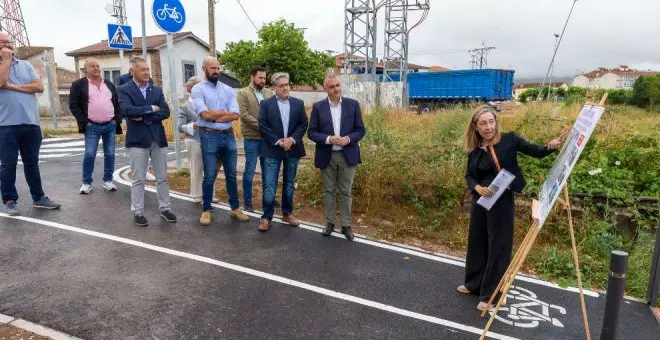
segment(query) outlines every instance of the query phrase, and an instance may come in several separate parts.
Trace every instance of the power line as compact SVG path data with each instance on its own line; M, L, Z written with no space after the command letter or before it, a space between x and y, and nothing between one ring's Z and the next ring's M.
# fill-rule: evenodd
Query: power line
M251 18L246 10L242 4L240 0L236 0L236 1L241 8L244 13L250 22L257 32L260 30L258 28Z
M480 69L487 68L488 51L496 49L493 47L486 47L482 41L482 47L470 50L468 52L472 53L470 57L471 58L470 62L472 65L472 69Z

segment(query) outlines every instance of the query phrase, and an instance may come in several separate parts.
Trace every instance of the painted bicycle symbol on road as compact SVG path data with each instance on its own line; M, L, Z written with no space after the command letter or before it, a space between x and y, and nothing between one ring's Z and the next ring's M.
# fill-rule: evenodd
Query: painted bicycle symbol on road
M557 327L564 328L563 323L558 319L551 316L551 311L555 311L562 315L566 315L566 309L560 306L549 304L538 299L537 295L531 291L520 287L516 287L512 286L507 295L508 304L500 308L498 312L495 316L496 319L507 324L523 328L533 328L538 327L541 322L548 322Z
M167 16L168 17L172 19L177 23L181 23L183 19L183 16L176 9L176 7L172 7L170 8L167 3L165 3L163 8L159 9L156 11L156 15L159 20L165 20Z

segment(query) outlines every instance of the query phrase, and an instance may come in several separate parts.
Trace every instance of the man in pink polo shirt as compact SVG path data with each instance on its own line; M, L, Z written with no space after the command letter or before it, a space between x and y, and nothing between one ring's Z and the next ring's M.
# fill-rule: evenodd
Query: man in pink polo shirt
M93 173L99 140L102 139L104 158L103 188L109 191L115 191L116 187L111 180L114 171L115 153L115 136L122 133L121 123L122 115L115 86L109 80L101 78L101 68L97 59L90 58L85 61L84 65L87 76L72 83L70 91L70 101L69 108L77 121L80 132L85 135L85 150L83 161L82 180L83 184L80 190L80 194L88 194L92 191Z

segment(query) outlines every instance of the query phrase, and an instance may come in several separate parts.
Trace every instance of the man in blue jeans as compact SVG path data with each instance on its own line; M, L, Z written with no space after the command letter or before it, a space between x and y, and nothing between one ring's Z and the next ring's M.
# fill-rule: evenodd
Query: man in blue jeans
M258 122L259 106L260 102L273 96L273 92L269 89L264 87L266 82L266 69L257 65L250 70L250 83L247 87L240 89L237 93L237 101L239 106L241 127L245 153L245 167L243 175L243 185L244 209L253 213L254 209L252 199L253 179L255 172L258 158L260 163L262 175L264 170L264 162L263 157L259 157L261 147L262 137L259 131Z
M192 88L191 95L195 109L199 116L198 123L204 170L204 176L202 188L203 211L199 221L203 225L210 225L212 218L211 206L215 181L217 176L218 168L217 161L221 160L223 165L227 192L229 196L229 203L232 211L231 217L246 223L250 219L240 208L238 194L237 175L237 148L232 126L233 121L239 119L239 108L236 99L236 94L232 88L219 81L220 65L218 60L210 56L205 58L202 67L206 79Z
M261 154L264 158L263 213L258 227L259 231L265 232L269 230L274 213L274 202L280 168L283 164L282 212L283 216L282 220L289 225L297 226L301 223L293 216L293 200L297 168L300 158L305 156L303 138L308 128L308 120L303 101L289 96L289 75L285 73L276 73L270 78L275 90L275 96L262 101L260 107L258 125L264 141L261 146Z
M90 58L85 61L84 65L87 76L73 82L70 91L70 102L69 107L78 124L79 130L85 137L85 152L83 158L82 180L83 184L79 190L80 194L89 194L92 190L92 178L99 140L101 138L103 143L104 161L103 188L108 191L116 191L116 187L112 182L115 160L115 135L122 133L121 123L122 117L116 89L111 81L101 77L101 68L98 59Z
M15 58L10 37L6 32L0 32L0 178L0 189L4 206L4 212L11 216L18 215L17 205L18 195L15 183L19 152L23 165L24 173L28 184L35 208L58 209L60 205L50 200L44 194L41 181L38 160L40 146L42 138L37 107L36 94L44 91L44 87L34 69L29 63Z

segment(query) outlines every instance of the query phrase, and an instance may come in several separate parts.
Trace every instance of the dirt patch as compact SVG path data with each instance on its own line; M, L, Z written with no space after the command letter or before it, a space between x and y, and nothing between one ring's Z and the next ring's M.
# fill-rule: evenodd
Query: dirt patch
M7 324L0 324L0 340L49 340L52 338L38 335Z

